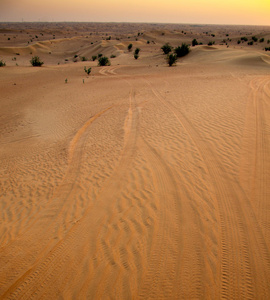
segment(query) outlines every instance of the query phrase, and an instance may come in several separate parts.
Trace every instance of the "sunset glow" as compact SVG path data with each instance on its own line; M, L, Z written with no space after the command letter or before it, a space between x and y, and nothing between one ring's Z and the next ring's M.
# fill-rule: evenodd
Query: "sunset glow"
M237 1L233 0L229 0L222 2L215 0L193 0L187 1L169 0L165 1L159 0L138 0L133 2L129 2L121 0L114 1L110 0L105 0L101 2L85 0L70 1L60 0L51 0L43 1L25 0L18 1L12 0L1 0L0 7L0 21L72 21L95 22L148 22L183 23L225 24L267 25L270 25L270 0L241 0Z

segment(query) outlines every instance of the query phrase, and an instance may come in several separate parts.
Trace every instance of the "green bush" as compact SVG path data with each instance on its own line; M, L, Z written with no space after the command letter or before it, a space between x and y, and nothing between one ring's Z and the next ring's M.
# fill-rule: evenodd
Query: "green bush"
M209 41L208 46L211 46L215 44L215 41Z
M182 43L182 45L177 47L177 48L174 49L174 51L177 56L178 57L182 57L186 55L190 52L190 49L188 45L184 43Z
M114 58L117 57L113 54L111 54L110 58Z
M264 38L262 38L258 41L261 43L264 42Z
M101 66L109 66L110 65L110 61L109 61L108 57L103 56L101 57L100 57L98 61L99 61L98 65Z
M139 57L139 55L138 54L134 54L134 58L137 60Z
M45 63L39 60L41 59L37 56L33 57L32 58L30 61L30 63L33 65L31 66L36 66L40 67Z
M88 70L85 66L84 69L84 70L87 74L88 76L91 72L91 67L88 68Z
M98 58L102 57L103 55L104 54L100 53L98 54Z
M140 51L140 48L136 48L134 52L134 54L138 55Z
M130 50L131 52L131 50L133 46L132 44L129 44L127 48L129 52Z
M177 55L175 54L169 54L167 57L167 61L169 65L170 66L171 66L176 63L177 59Z
M255 42L252 41L248 42L248 45L253 45L253 43Z
M169 54L173 49L173 47L168 43L164 44L161 48L162 51L163 49L164 54Z
M92 56L92 61L95 61L97 58L97 56L95 55Z
M241 37L241 40L246 42L247 41L248 41L247 37Z
M84 56L82 56L81 59L83 61L88 61L88 59Z
M265 47L265 51L270 51L270 47Z
M6 63L4 62L2 61L4 60L0 60L0 67L2 67L6 66Z
M196 39L193 39L192 41L192 45L193 47L197 45L198 45L198 43Z
M252 36L252 40L255 42L259 41L258 40L258 38L254 36Z

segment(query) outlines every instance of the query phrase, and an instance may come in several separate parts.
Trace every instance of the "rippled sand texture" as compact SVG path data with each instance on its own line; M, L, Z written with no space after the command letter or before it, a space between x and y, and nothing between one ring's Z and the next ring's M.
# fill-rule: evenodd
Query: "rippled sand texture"
M199 46L172 68L167 67L158 46L152 46L151 51L144 52L138 62L124 49L108 67L97 67L95 62L83 62L63 64L46 64L41 68L7 66L0 69L0 133L1 137L0 158L0 299L270 299L270 56L260 50ZM83 70L85 64L92 66L92 73L88 78ZM104 52L108 45L103 41Z

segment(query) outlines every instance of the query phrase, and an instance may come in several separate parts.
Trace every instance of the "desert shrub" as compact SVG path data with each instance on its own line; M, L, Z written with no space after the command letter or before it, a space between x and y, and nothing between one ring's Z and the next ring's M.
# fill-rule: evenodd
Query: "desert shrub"
M79 56L76 54L75 53L74 58L77 58Z
M87 74L88 76L91 72L91 67L88 68L88 70L85 66L84 69L84 70Z
M169 65L170 66L171 66L176 63L177 59L177 55L175 54L168 54L167 58L167 62Z
M87 61L88 59L84 56L82 56L81 59L83 61Z
M139 55L138 54L134 54L134 58L137 60L139 57Z
M110 57L111 58L115 58L116 56L112 54Z
M184 43L182 43L182 45L177 47L177 48L174 49L174 51L177 56L178 57L182 57L186 55L190 52L190 49L188 45Z
M101 53L100 53L98 54L98 58L100 58L104 55Z
M34 56L30 61L31 64L33 64L31 65L35 67L36 66L40 67L45 63L39 60L41 59L37 56Z
M150 44L150 41L148 39L147 44Z
M248 45L253 45L253 43L255 42L252 41L248 42Z
M241 37L241 41L246 41L244 42L248 41L247 37Z
M128 48L128 51L132 51L131 50L133 46L132 44L129 44L127 48Z
M265 47L265 51L270 51L270 47Z
M258 41L261 43L264 42L264 38L262 38Z
M98 65L101 66L109 66L110 64L110 62L108 58L109 57L103 56L101 57L100 57L98 61L99 61Z
M193 47L197 45L198 45L198 43L196 39L193 39L192 41L192 45Z
M215 34L211 34L212 37L215 37Z
M136 48L134 52L134 54L139 55L140 49L141 48Z
M270 40L268 40L267 43L268 45L270 42Z
M2 60L0 60L0 67L2 67L6 66L6 63Z
M252 36L252 40L255 42L259 41L258 40L258 38L254 36Z
M239 40L238 39L237 44L240 44L242 42Z
M208 46L211 46L215 44L215 41L209 41Z
M163 49L164 54L169 54L173 49L173 47L168 43L164 44L161 48L162 51Z
M92 61L95 61L97 58L97 56L95 55L92 56Z

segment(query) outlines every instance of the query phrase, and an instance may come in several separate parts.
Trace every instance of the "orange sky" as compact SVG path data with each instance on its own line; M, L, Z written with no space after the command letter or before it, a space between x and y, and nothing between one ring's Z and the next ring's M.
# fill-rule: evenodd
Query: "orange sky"
M233 24L260 25L270 25L270 0L228 0L224 1L216 0L150 0L137 0L135 1L113 0L94 1L90 0L21 0L0 0L0 21L81 21L108 22L112 21L117 22L159 22L182 23Z

